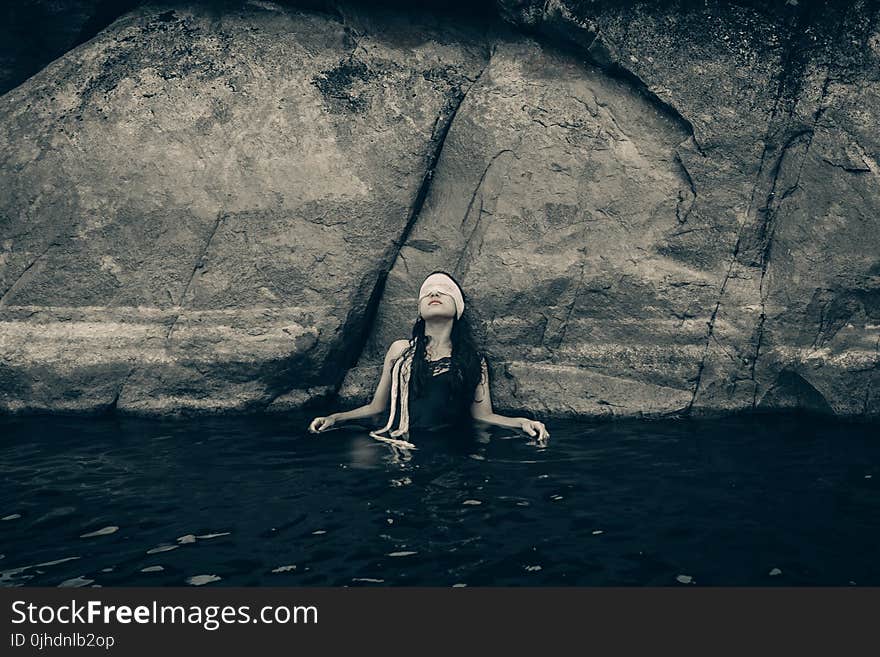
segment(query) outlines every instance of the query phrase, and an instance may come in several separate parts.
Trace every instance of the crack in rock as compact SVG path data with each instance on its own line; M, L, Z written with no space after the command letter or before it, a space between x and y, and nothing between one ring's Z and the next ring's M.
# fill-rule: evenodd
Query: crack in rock
M392 241L390 253L386 254L383 264L373 283L363 315L350 312L341 329L342 335L351 336L348 342L349 346L344 355L342 368L334 368L333 395L337 395L347 372L356 365L365 347L383 297L387 278L409 237L420 215L431 187L435 171L441 156L447 137L459 110L466 100L471 90L478 85L485 70L489 67L496 50L496 44L491 44L488 49L486 62L464 92L459 89L459 93L445 121L441 119L447 108L442 109L435 123L436 136L432 135L435 147L428 157L424 176L414 199L409 216L398 238Z
M759 285L759 295L761 310L756 330L757 336L755 352L750 365L750 377L753 387L752 409L757 407L758 387L756 381L756 367L763 341L766 318L766 304L770 294L765 286L777 223L777 218L785 200L799 188L801 177L815 136L815 132L827 98L831 77L827 75L822 87L821 95L818 101L811 129L796 131L785 144L775 166L770 191L768 195L764 217L761 227L760 238L762 242L760 257L761 275ZM778 200L775 199L777 186L785 158L794 145L805 136L806 143L794 182L786 189Z
M706 156L698 139L692 122L676 107L670 102L659 97L642 78L624 64L614 45L604 38L597 23L584 19L580 19L561 3L555 0L546 0L536 17L531 17L527 24L527 31L558 38L582 55L586 55L590 62L605 71L609 76L629 83L637 93L678 124L693 140L694 146L701 156ZM583 42L585 36L589 41Z
M4 306L8 298L12 295L19 284L38 261L42 259L48 252L51 248L59 246L58 241L52 241L49 245L30 262L16 278L16 279L6 290L0 297L0 307Z
M685 180L689 187L689 196L681 188L678 193L678 201L676 207L676 217L680 225L686 222L697 197L697 191L695 183L690 173L684 163L679 152L675 152L674 159L678 164Z
M761 310L755 331L757 334L755 352L750 361L750 379L753 385L752 408L756 408L758 401L758 387L756 383L756 365L761 353L766 319L766 303L769 296L765 284L776 228L776 220L784 200L790 196L798 187L801 175L814 134L813 130L796 132L786 143L774 167L770 189L764 209L760 211L762 219L759 231L759 261L761 272L758 292ZM806 145L794 183L776 201L776 190L786 156L798 141L807 136Z
M134 364L129 370L123 379L117 391L108 406L106 412L111 414L117 412L118 404L119 400L121 397L126 384L137 369L137 364Z
M223 221L224 215L219 211L211 231L189 276L177 303L178 312L175 316L169 328L165 338L166 346L169 345L175 328L182 313L187 294L195 277L197 271L204 268L208 251L217 232Z
M484 207L484 196L481 192L483 184L489 171L500 157L505 154L509 154L516 158L516 153L511 149L503 149L490 159L478 181L464 214L460 227L463 233L478 193L480 197L480 203L473 226L465 241L453 270L456 276L460 279L464 278L465 272L462 266L467 260L472 242L480 229L484 214L491 214ZM496 199L503 192L503 187L498 192Z
M565 317L559 330L558 336L552 349L558 349L562 344L566 335L567 329L583 287L585 275L585 268L586 264L584 258L581 258L579 279L574 292L571 303L570 303Z
M470 215L472 207L475 201L477 195L480 191L483 183L489 171L497 159L504 154L509 153L515 155L514 151L510 149L503 149L491 158L479 179L469 202L467 206L463 217L460 226L463 229L467 220Z
M715 306L708 322L704 350L697 369L692 397L686 408L686 413L690 415L699 393L714 333L715 325L720 307L735 266L739 262L746 226L754 224L753 211L757 214L758 210L754 210L756 198L763 179L769 153L774 149L772 137L775 131L779 130L779 118L781 114L787 86L796 78L798 90L802 83L803 72L796 71L797 61L797 27L798 17L794 17L790 26L790 35L777 85L775 96L765 132L764 143L747 208L737 229L737 237L728 266L722 281ZM791 118L792 109L797 102L797 94L790 101L789 111L781 119L783 128ZM775 187L778 170L785 152L784 148L782 155L777 159L769 187ZM820 113L818 109L814 117L814 127ZM827 91L828 79L822 89ZM788 142L800 136L796 133ZM758 335L762 335L762 325Z

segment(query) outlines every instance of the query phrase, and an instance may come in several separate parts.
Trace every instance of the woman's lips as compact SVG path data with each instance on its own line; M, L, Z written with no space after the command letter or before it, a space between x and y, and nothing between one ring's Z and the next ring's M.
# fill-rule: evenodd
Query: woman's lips
M429 305L439 304L442 303L441 301L437 300L433 300L429 302Z

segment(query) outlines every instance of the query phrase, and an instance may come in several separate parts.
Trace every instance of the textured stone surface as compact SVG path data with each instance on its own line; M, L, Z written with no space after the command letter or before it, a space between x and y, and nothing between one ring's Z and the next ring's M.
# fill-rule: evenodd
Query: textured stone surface
M880 24L876 8L867 3L702 3L498 0L507 28L454 13L407 18L397 9L351 8L301 11L257 1L215 9L150 6L131 13L0 100L0 407L6 410L290 409L339 390L341 405L370 397L387 344L410 333L421 278L434 267L455 271L471 298L470 308L491 357L496 407L541 413L640 416L800 407L849 416L880 415L880 145Z
M423 275L434 268L450 268L471 297L469 310L482 323L496 373L496 400L501 406L536 405L554 411L597 413L617 403L632 411L674 396L680 406L688 403L687 387L699 355L700 326L686 317L701 314L713 302L704 273L656 252L657 247L682 229L681 217L693 201L687 174L676 157L677 147L688 148L689 137L683 126L635 93L629 85L585 67L573 57L527 40L499 41L487 68L463 101L447 139L424 207L389 276L374 333L364 354L367 377L391 340L406 334L417 307L415 296Z
M557 103L539 122L556 130L539 139L524 118L535 110L511 104L504 122L485 110L508 101L516 74L504 74L504 62L528 60L499 48L479 84L471 90L451 130L427 207L390 277L385 303L361 366L350 373L342 392L361 400L375 382L377 356L392 337L408 334L418 276L433 266L455 267L483 313L481 319L496 369L494 392L504 408L544 408L550 412L628 415L723 412L761 408L802 407L845 415L877 415L880 242L877 205L880 201L875 134L864 127L877 122L877 14L863 4L818 16L805 12L769 15L748 8L716 3L679 13L659 3L552 2L500 2L507 20L558 44L643 93L638 111L620 90L603 96L610 114L643 162L636 167L630 154L581 139L570 153L571 133L580 131ZM577 95L556 88L551 55L545 52L532 58L532 77L522 83L531 99ZM666 138L666 161L679 165L677 187L663 158L663 132L643 117L651 108L677 119L681 142ZM574 176L568 202L584 214L569 213L557 238L548 231L568 190L558 171ZM444 186L474 191L476 210L467 206ZM509 135L508 116L523 123L516 136ZM483 178L472 162L492 164ZM510 162L502 174L496 171L502 157ZM578 79L596 85L586 71ZM524 154L502 156L503 148ZM446 183L447 170L459 179Z
M392 260L439 139L465 88L482 68L486 54L473 25L463 30L428 16L404 18L386 12L323 14L255 2L229 12L149 6L127 16L0 99L0 161L4 182L0 203L0 363L3 381L0 402L4 409L86 410L110 407L138 411L259 408L296 389L318 389L351 360L375 284Z
M808 30L795 41L790 69L797 74L790 94L782 93L765 144L752 215L743 226L716 320L716 326L738 326L739 334L714 331L694 405L723 408L807 406L844 415L878 415L877 386L880 382L880 170L877 163L880 150L876 128L880 121L880 22L862 7L830 14L822 27ZM751 300L750 314L737 310Z

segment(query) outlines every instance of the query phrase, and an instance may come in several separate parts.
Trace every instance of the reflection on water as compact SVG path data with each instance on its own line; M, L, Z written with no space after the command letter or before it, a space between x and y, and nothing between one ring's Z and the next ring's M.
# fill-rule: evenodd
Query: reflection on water
M415 450L371 440L363 430L337 430L315 437L304 430L309 417L163 420L0 417L0 585L97 586L142 585L442 585L880 585L880 441L877 426L845 424L784 415L709 421L591 423L552 421L549 448L539 449L526 437L503 431L480 433L466 440L444 434L414 437Z

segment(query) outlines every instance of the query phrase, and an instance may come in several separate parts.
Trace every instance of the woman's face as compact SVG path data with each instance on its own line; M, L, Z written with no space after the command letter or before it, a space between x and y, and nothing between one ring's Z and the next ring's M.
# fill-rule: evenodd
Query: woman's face
M425 320L433 318L453 318L456 314L456 310L455 303L452 296L436 289L433 289L419 299L419 313Z

